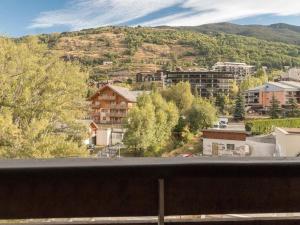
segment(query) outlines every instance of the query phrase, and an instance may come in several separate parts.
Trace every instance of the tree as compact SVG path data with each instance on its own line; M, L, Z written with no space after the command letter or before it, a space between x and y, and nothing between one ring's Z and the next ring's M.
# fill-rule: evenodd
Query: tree
M160 155L164 147L170 139L173 129L178 122L179 116L178 111L174 103L170 102L166 102L158 92L155 92L149 95L144 94L138 98L137 106L132 109L129 113L126 124L126 132L124 136L124 143L134 155L143 156L147 156Z
M237 120L243 120L245 117L245 104L244 97L240 92L237 97L236 97L234 109L234 119Z
M296 100L297 99L291 98L288 103L289 105L289 109L288 116L291 117L298 117L300 114L299 107L298 109L298 104Z
M177 84L170 87L165 90L162 91L162 96L168 101L173 101L179 110L180 114L184 114L191 106L193 102L194 97L191 91L191 87L189 83L185 82L181 82Z
M234 98L238 93L239 92L239 88L235 79L232 83L230 90L230 96Z
M155 117L155 109L152 103L150 96L143 95L138 98L137 106L130 110L128 114L125 127L126 127L126 132L125 132L123 141L125 145L129 148L131 153L132 153L136 156L142 156L144 153L154 141L155 130L155 123L154 125Z
M254 77L260 78L265 76L266 75L265 71L261 68L259 69L258 69L256 73L255 72Z
M269 74L268 72L268 80L271 81L272 81L279 78L282 74L284 72L281 70L277 70L273 69Z
M187 119L189 123L190 130L195 133L203 129L205 129L212 126L213 124L217 119L217 111L215 107L207 100L205 100L201 98L195 98L195 99L191 107L187 113Z
M220 94L216 96L216 100L215 104L218 108L220 113L223 114L225 113L226 103L226 96L224 94Z
M280 117L280 113L281 111L280 107L280 103L276 98L274 94L273 93L272 100L270 102L271 106L270 107L269 114L272 119L276 119Z
M87 129L78 120L84 116L85 100L87 88L85 82L88 75L82 72L79 66L61 61L58 55L49 52L45 46L38 43L35 38L27 38L18 43L16 43L1 37L0 42L0 125L0 156L8 158L41 158L75 156L83 156L87 153L82 143L87 133Z
M248 89L256 87L264 84L265 82L265 77L261 78L255 77L247 77L246 79L241 82L240 87L240 91L243 91L241 92L248 90Z

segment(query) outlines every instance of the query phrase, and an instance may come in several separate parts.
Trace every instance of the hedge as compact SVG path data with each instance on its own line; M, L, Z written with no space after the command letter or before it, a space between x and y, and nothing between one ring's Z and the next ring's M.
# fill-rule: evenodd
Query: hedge
M246 131L250 132L254 135L256 135L269 134L273 132L275 127L295 128L300 128L300 118L287 118L285 119L263 119L251 120L245 121L245 125Z

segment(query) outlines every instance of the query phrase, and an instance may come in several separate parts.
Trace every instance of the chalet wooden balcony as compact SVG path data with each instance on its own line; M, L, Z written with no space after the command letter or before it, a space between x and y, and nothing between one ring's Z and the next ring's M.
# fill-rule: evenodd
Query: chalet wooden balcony
M67 218L116 217L141 217L147 216L154 217L154 219L142 219L129 222L124 221L114 222L110 219L105 222L78 222L73 224L140 224L148 225L156 224L185 225L189 224L210 225L293 225L300 224L300 217L293 217L239 218L202 219L189 219L185 217L174 219L167 219L166 216L216 214L276 213L300 212L300 159L246 159L234 158L230 159L208 158L168 158L164 159L142 158L122 158L120 159L65 159L43 160L16 160L0 161L0 219ZM56 223L52 224L70 224L68 223Z
M103 96L99 96L98 99L101 100L106 100L111 101L116 100L116 96L112 96L104 95Z
M114 125L122 125L123 123L123 121L117 121L103 120L98 120L97 124L98 122L99 124Z
M129 107L125 104L116 104L114 105L110 105L110 108L113 109L126 109Z
M106 116L115 117L126 117L127 115L126 111L125 113L117 112L111 112L106 114L108 115Z
M93 110L94 109L100 108L100 104L90 104L90 106Z

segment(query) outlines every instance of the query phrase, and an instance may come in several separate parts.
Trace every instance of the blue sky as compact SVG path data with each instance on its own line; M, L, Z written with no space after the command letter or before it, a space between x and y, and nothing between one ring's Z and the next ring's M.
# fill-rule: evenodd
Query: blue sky
M68 31L110 25L132 25L155 26L161 25L182 26L194 26L208 23L225 22L233 22L241 24L269 24L283 22L300 26L300 0L253 0L249 1L233 0L0 0L0 34L8 36L20 36L30 34Z

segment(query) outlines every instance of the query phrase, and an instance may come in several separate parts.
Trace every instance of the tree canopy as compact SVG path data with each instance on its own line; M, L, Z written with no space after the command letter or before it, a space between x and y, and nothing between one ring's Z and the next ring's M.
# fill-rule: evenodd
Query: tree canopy
M271 106L270 104L270 108L269 112L270 116L272 119L276 119L280 117L281 110L280 106L280 102L277 99L274 94L273 94L272 98L270 102Z
M82 141L88 131L78 120L84 116L84 105L87 89L85 83L87 77L86 73L81 72L80 67L73 64L63 62L57 55L50 53L44 45L40 45L35 38L27 38L18 43L12 41L5 38L0 38L0 156L10 158L40 158L74 156L84 156L86 151L82 145Z
M182 114L189 109L193 103L194 97L191 91L191 87L189 83L185 82L179 82L178 84L174 85L173 85L165 90L162 91L162 94L164 98L168 101L170 101L174 102L179 110L180 113Z
M191 131L195 133L203 129L206 129L213 126L212 125L217 121L217 111L215 107L207 100L200 98L195 98L192 105L187 114L187 119L188 117L189 124Z
M244 97L240 92L237 97L236 97L234 109L234 119L239 120L243 120L245 117L245 102Z
M174 103L170 102L166 102L163 98L158 92L153 92L155 93L141 95L138 99L137 105L129 112L127 119L126 128L126 132L124 136L124 143L134 155L139 156L151 156L160 155L166 145L170 139L172 130L178 122L179 116L178 111Z

